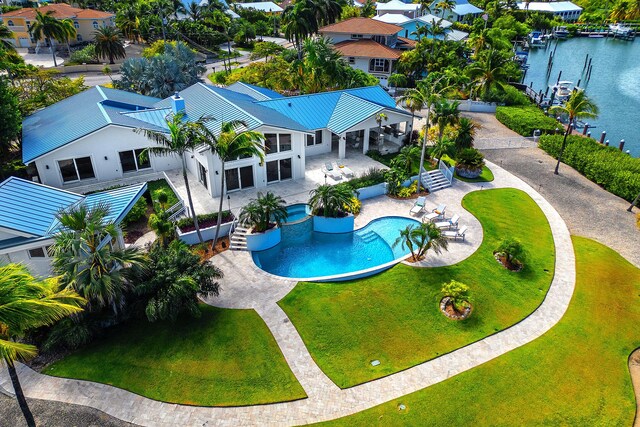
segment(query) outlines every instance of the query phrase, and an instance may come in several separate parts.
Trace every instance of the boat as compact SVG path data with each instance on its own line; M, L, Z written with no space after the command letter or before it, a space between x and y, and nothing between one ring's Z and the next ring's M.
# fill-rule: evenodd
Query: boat
M568 37L569 33L566 26L558 26L554 31L554 33L555 37L560 38L564 38Z
M588 35L589 38L604 38L604 35L602 34L592 34L594 33Z
M555 92L554 100L560 102L567 101L573 91L573 82L569 81L560 81L555 85L551 86L552 91L556 91Z
M631 28L618 23L614 23L616 24L610 24L609 27L610 32L615 36L619 36L628 37L634 34L634 30Z
M544 47L546 43L546 39L542 33L543 32L537 31L532 31L528 36L528 43L530 47Z

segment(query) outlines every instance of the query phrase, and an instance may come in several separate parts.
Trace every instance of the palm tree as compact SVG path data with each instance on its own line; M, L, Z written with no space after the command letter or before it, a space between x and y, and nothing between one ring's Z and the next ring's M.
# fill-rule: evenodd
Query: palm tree
M420 166L417 192L420 193L420 185L424 168L423 168L427 144L430 114L433 105L438 101L441 96L450 87L443 84L444 76L441 76L436 79L426 79L418 83L416 88L408 90L398 101L398 103L403 102L407 104L410 109L414 108L416 112L426 108L426 123L420 159Z
M122 231L119 225L108 220L110 209L107 204L97 204L90 207L83 203L66 210L60 211L57 216L61 231L55 235L52 250L54 271L58 274L63 285L75 290L87 300L87 307L91 310L110 306L115 314L124 303L124 291L128 284L127 277L130 267L138 267L144 265L145 257L137 248L117 249L110 244L112 240L121 235Z
M420 161L421 149L416 145L409 145L402 148L396 157L392 160L391 165L405 172L406 176L411 176L419 161Z
M42 280L35 279L27 270L25 266L17 264L8 264L0 267L0 354L7 367L17 401L29 427L36 427L35 422L23 392L16 369L15 362L28 360L37 354L37 347L33 345L19 342L26 332L40 327L52 325L57 321L66 317L81 312L84 301L75 291L68 289L60 289L57 280L53 278Z
M73 23L70 19L65 19L60 21L60 29L63 40L67 45L69 56L71 55L70 42L71 39L75 39L77 35L77 32Z
M100 58L107 57L110 64L114 64L116 59L125 58L126 54L124 46L121 39L121 32L115 27L106 26L94 31L94 37L95 49L96 55Z
M442 99L434 104L434 121L438 126L438 140L441 140L446 126L458 124L459 119L459 112L458 107L460 103L459 101L449 101L445 99Z
M311 0L315 8L315 15L316 21L318 26L323 25L327 25L335 23L340 17L342 12L342 7L341 3L335 0Z
M150 147L144 151L144 155L153 154L163 156L175 155L179 156L181 160L183 177L188 198L189 208L200 243L204 243L200 230L197 216L195 211L188 178L185 155L198 145L197 138L197 132L199 125L184 121L184 113L170 114L165 118L168 130L168 135L162 132L139 128L134 131L137 133L141 133L158 145L155 147Z
M316 93L334 87L340 87L344 82L344 61L341 55L333 46L332 42L327 37L320 37L316 39L308 38L303 41L303 50L305 54L304 60L302 64L304 79L302 80L304 88L304 93Z
M479 125L469 118L465 117L461 117L458 121L457 131L455 139L456 149L459 151L466 148L472 148L475 135L478 129L480 129L480 125Z
M140 22L139 16L139 11L137 7L133 5L121 9L117 12L115 21L117 26L121 31L125 37L134 42L138 39Z
M431 157L438 159L442 159L445 154L450 157L454 155L456 146L454 142L446 138L441 138L435 143L431 149Z
M473 81L475 88L476 97L485 95L489 92L491 88L496 87L499 89L503 89L509 77L505 66L512 60L500 51L492 48L480 54L480 59L467 67L466 71L468 75Z
M28 30L32 38L36 40L44 39L51 49L53 58L54 66L57 66L57 60L56 62L54 41L61 41L65 40L65 34L66 30L63 28L63 24L53 16L54 12L50 10L44 14L40 11L36 9L36 16L35 20Z
M468 46L472 48L474 53L472 57L477 58L480 51L484 50L489 44L488 30L486 28L478 32L475 32L469 36Z
M444 19L445 12L447 11L451 11L455 8L457 4L455 0L439 0L436 4L436 11L440 11L441 13L441 18Z
M298 59L302 60L302 42L305 38L314 33L318 30L318 26L315 14L315 9L311 0L300 0L294 4L286 7L282 14L282 21L284 34L287 39L295 45L298 52Z
M263 134L259 132L248 130L245 122L237 121L222 122L220 126L220 130L217 136L209 129L205 126L198 127L198 142L205 145L211 150L212 154L217 155L221 162L221 183L219 201L218 217L215 236L212 245L214 249L219 236L222 219L223 204L226 186L225 185L225 162L239 158L250 157L254 156L259 158L261 167L264 162L264 143L265 139Z
M382 139L382 141L384 141L382 131L382 122L385 121L385 123L388 119L388 116L384 113L383 112L376 114L375 119L375 120L378 125L378 135L377 133L378 139L377 144L380 145Z
M253 231L258 233L266 231L272 223L279 225L288 218L285 200L271 192L264 194L258 191L257 199L251 200L243 209L240 214L240 219L241 223L246 224L253 228Z
M201 11L202 13L201 7L198 2L194 1L193 1L188 5L187 12L189 16L192 21L199 21L201 17Z
M443 250L447 250L448 246L448 241L442 234L440 230L434 223L429 222L418 225L408 225L405 229L400 230L400 234L394 243L393 247L400 245L404 249L406 246L411 252L414 261L418 261L424 258L429 249L433 249L439 255Z
M335 218L345 215L345 211L350 211L354 204L355 193L351 188L344 185L337 185L333 186L328 184L318 186L316 189L310 191L310 197L309 204L313 214L326 217Z
M150 215L148 221L148 225L155 233L157 237L159 243L162 247L166 247L169 242L175 237L175 226L172 221L169 220L169 215L164 209L162 211L156 214L155 213Z
M13 39L14 33L6 26L0 23L0 48L5 49L12 51L15 51L15 46L6 39Z
M597 117L599 111L597 106L586 94L584 90L574 90L565 104L561 106L552 106L549 110L552 114L561 113L568 115L568 121L554 173L556 176L559 172L559 166L566 147L567 138L570 133L576 119L585 118L593 118Z

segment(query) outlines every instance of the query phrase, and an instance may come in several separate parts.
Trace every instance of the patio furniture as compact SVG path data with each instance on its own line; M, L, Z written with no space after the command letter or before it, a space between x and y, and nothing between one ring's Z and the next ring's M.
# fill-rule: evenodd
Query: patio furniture
M437 227L441 229L446 228L450 229L457 228L458 222L460 218L457 214L447 221L435 222L436 227Z
M457 230L447 230L442 232L442 236L456 240L460 237L464 242L465 238L465 234L468 228L467 226L464 226Z
M429 213L425 214L422 219L424 221L422 222L433 221L437 219L444 219L444 214L446 209L446 205L442 204L440 204L434 209Z
M337 181L342 179L342 175L339 170L336 170L339 168L334 168L334 166L329 162L327 162L321 169L321 170L324 174L329 176L333 179Z
M350 168L343 164L341 164L338 166L337 164L333 167L336 168L346 177L353 177L354 175L354 173Z
M426 201L426 197L422 196L421 196L416 201L410 211L410 213L416 215L420 213L424 208Z

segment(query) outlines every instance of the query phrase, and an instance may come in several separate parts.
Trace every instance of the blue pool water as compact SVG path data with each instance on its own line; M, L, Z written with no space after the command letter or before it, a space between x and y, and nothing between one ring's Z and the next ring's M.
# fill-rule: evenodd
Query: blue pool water
M287 219L285 223L289 223L298 221L310 215L310 207L306 204L293 204L295 205L290 205L286 208L288 215Z
M416 220L400 217L384 217L373 221L363 228L350 233L332 234L312 232L312 220L304 221L298 224L283 226L281 243L270 249L251 253L257 266L268 272L279 276L301 278L312 278L350 273L375 267L403 257L410 253L407 249L402 249L399 244L396 248L392 247L401 230L411 224L418 224Z

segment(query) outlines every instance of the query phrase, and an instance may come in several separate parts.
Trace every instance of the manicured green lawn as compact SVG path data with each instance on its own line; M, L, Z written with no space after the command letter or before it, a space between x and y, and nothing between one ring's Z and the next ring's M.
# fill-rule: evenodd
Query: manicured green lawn
M640 271L609 248L586 238L574 237L574 242L577 258L577 285L569 310L560 322L539 339L476 368L428 388L357 414L331 423L337 425L361 426L384 425L402 425L551 426L631 426L634 418L635 402L627 364L629 354L640 345ZM399 410L399 404L405 404L406 410Z
M258 314L252 310L231 310L204 306L201 319L184 318L173 324L168 322L152 323L140 320L121 326L93 345L70 355L48 367L44 372L50 375L89 380L113 385L156 400L201 406L227 406L261 404L299 399L307 396L288 366L275 340Z
M350 282L326 283L300 283L279 303L298 330L315 360L323 371L340 387L348 387L402 370L456 349L514 324L533 311L542 301L550 284L554 269L554 248L551 234L546 218L532 199L522 191L513 189L495 189L472 192L464 197L463 205L481 221L484 231L484 240L479 249L467 260L452 266L436 268L415 268L400 264L388 271L369 278ZM442 284L452 279L461 281L472 287L474 311L469 319L459 322L448 320L438 309ZM529 251L529 262L523 271L516 273L504 269L492 256L501 239L508 236L519 238ZM371 366L372 360L380 360L380 366ZM451 249L460 244L451 242Z

